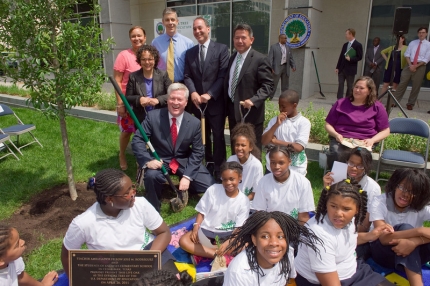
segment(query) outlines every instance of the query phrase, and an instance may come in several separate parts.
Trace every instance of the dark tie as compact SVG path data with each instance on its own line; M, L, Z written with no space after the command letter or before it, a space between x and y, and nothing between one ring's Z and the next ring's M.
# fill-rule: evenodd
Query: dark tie
M203 72L204 63L205 59L205 55L204 51L205 47L204 45L201 45L200 52L200 71Z
M175 149L175 147L178 135L177 127L176 122L176 118L172 117L172 124L170 128L173 146L173 149ZM178 162L174 157L169 164L169 168L170 168L173 174L175 174L179 166Z

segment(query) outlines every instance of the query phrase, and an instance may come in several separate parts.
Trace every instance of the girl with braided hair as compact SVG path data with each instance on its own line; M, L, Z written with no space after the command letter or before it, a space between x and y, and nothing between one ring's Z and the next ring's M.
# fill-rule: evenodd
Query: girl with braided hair
M267 174L259 181L255 191L255 195L252 208L256 210L273 211L281 211L290 215L296 219L302 224L309 220L309 212L314 210L314 199L310 181L304 176L289 168L291 161L291 157L294 152L292 146L273 145L269 150L269 156L271 173Z
M377 182L367 175L370 173L372 165L372 153L365 148L357 147L352 149L351 150L346 161L347 165L347 178L344 178L358 183L362 188L367 193L368 199L367 209L369 210L374 197L381 195L381 188ZM368 231L370 226L369 217L369 213L367 213L366 217L362 224L358 225L358 231L363 232ZM334 180L332 176L335 173L331 172L327 172L327 173L323 178L324 187L332 185Z
M428 176L420 170L406 168L395 170L385 187L385 193L375 198L369 211L370 215L370 219L375 227L388 224L393 226L395 233L384 234L370 243L370 247L371 255L375 262L387 268L394 269L404 270L411 286L423 286L421 269L423 264L430 260L430 228L423 227L423 223L430 220L430 180Z
M280 285L285 286L289 278L294 278L296 274L293 261L294 260L293 251L290 245L304 244L314 251L318 252L316 244L322 242L314 233L304 226L300 225L294 218L282 212L276 211L272 212L260 211L250 216L242 227L230 237L230 242L226 250L232 253L235 257L230 264L224 276L224 285L229 286L270 285Z
M230 162L234 161L240 163L243 168L242 180L239 184L239 189L252 201L255 195L254 190L258 182L263 176L263 166L259 159L261 157L261 153L256 144L256 137L253 124L247 123L239 123L232 129L232 143L234 147L234 151L235 155L230 156L227 161Z
M160 250L162 254L161 260L163 269L169 269L177 273L172 254L166 250L171 238L170 230L159 214L149 202L143 197L136 197L136 190L131 180L123 171L115 169L104 169L89 179L87 188L92 190L96 193L97 201L83 213L74 218L69 227L63 241L61 257L63 268L68 276L69 269L68 250L80 249L85 242L89 250ZM148 229L153 233L148 233Z
M393 232L392 227L384 225L376 227L372 231L357 233L357 226L365 219L367 210L367 193L358 185L347 179L330 186L324 187L319 200L315 216L308 221L308 226L324 243L317 243L320 255L315 255L313 250L305 245L299 246L298 254L295 260L297 275L296 282L297 286L312 286L316 285L331 286L345 286L349 285L360 286L393 285L378 273L373 272L371 268L360 259L356 259L355 250L358 245L376 240L383 234Z
M163 270L159 270L155 271L149 272L143 274L132 286L188 286L192 285L192 277L186 272L188 271L183 271L175 275L174 273L169 271Z
M24 271L25 265L21 256L26 248L25 241L21 239L17 230L11 226L0 225L0 286L17 286L21 285L32 286L52 286L58 281L58 272L52 271L45 275L41 282L38 281L33 278Z

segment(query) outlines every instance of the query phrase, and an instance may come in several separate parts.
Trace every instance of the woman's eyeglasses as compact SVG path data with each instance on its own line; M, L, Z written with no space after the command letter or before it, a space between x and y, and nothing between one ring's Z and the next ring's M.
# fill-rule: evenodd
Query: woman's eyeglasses
M348 166L352 168L356 167L358 170L363 170L364 168L364 166L362 165L356 165L348 161L347 164Z
M407 194L411 194L409 195L413 196L412 192L402 185L400 183L396 188L400 190L402 193Z
M133 184L131 188L128 193L121 195L111 195L114 197L121 197L128 200L132 198L133 197L135 197L136 193L136 185Z

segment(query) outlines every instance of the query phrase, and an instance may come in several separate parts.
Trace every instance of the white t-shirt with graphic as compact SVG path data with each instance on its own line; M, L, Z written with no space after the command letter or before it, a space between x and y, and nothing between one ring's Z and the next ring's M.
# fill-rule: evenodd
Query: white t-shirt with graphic
M258 273L251 270L249 264L245 249L232 260L224 276L224 286L239 286L262 285L286 286L287 280L284 275L279 276L281 268L279 263L275 264L272 268L268 269L262 269L264 276L260 276ZM287 274L287 277L294 278L296 277L296 273L294 267L294 250L290 247L288 254L290 264L292 268L289 274Z
M202 228L214 232L231 231L236 227L242 226L249 214L249 200L247 196L240 191L236 197L232 198L228 197L222 184L214 184L208 188L194 209L205 216L201 226Z
M399 212L394 206L393 199L391 195L387 195L385 194L375 197L373 202L369 211L370 214L369 219L372 222L378 220L383 220L387 223L393 226L401 223L410 224L415 228L422 227L425 221L430 221L430 206L425 206L421 211L417 211L408 207L403 212Z
M22 257L20 257L14 261L9 263L7 268L1 269L0 270L0 286L18 286L18 276L24 271L25 267Z
M314 211L315 208L313 194L310 182L306 177L290 169L290 175L286 182L280 183L275 180L272 173L265 175L259 182L255 191L255 196L253 202L253 209L258 210L263 210L268 212L277 211L281 211L297 219L299 213Z
M350 278L355 274L357 266L355 249L357 245L357 239L358 235L355 231L354 219L345 227L341 229L335 228L326 215L323 220L323 222L318 224L314 216L307 222L307 226L323 241L323 245L316 244L319 251L319 255L306 245L300 244L297 255L295 259L295 268L298 273L312 283L319 284L319 280L316 276L315 272L322 273L328 273L337 271L340 281Z
M294 117L288 118L282 122L280 126L276 130L274 135L277 139L282 141L296 143L302 145L305 149L308 144L311 126L310 121L299 113ZM289 168L303 175L306 175L307 170L307 156L304 150L298 153L294 153L292 156L292 162ZM263 134L269 130L277 121L277 116L270 120L267 127L264 131ZM269 152L266 156L266 168L271 172L270 165Z
M261 162L254 156L250 153L248 160L242 165L243 169L242 177L242 181L239 185L239 189L246 195L248 195L253 192L258 182L263 176L263 167ZM228 158L227 162L232 162L232 161L240 163L236 155L233 155Z
M73 219L63 240L64 245L68 250L75 249L80 249L85 242L90 250L141 250L155 238L146 229L154 230L161 226L163 220L160 215L148 201L142 197L136 197L134 206L128 209L121 210L117 217L110 217L103 213L98 202L94 204L83 213Z

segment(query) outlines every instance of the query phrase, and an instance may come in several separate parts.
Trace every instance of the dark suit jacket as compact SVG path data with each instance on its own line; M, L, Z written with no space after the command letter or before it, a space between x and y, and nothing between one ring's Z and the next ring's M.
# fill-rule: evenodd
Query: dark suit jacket
M173 146L170 129L170 126L167 107L150 111L141 125L159 156L167 166L174 157L179 163L179 168L185 175L194 180L197 175L200 165L204 158L204 148L202 143L200 121L189 113L184 112L177 139L175 149ZM146 145L140 132L137 131L132 140L132 149L135 156L140 167L142 167L148 162L155 159L149 149L147 150Z
M270 62L272 68L274 72L274 74L279 75L281 72L281 68L282 52L281 47L279 42L272 45L269 50L268 58ZM286 65L287 75L289 78L290 72L290 68L296 68L295 63L290 49L287 44L285 44L286 50Z
M214 115L224 112L223 82L226 75L229 56L227 45L210 41L205 60L203 71L200 71L199 44L186 51L184 74L184 82L188 89L190 94L196 92L200 95L207 93L211 96L207 111L210 115Z
M343 71L346 75L353 75L357 74L357 65L358 61L362 60L363 53L363 49L361 43L359 43L356 39L352 44L352 49L353 47L356 51L356 57L351 58L348 62L345 58L345 54L347 50L348 44L348 42L345 43L342 48L338 61L336 68L337 69L341 72Z
M145 108L141 106L140 102L140 98L147 95L145 80L142 69L137 71L130 74L129 79L126 88L126 93L125 95L129 104L133 106L133 110L140 123L145 119L146 113ZM159 99L159 104L154 108L159 108L165 106L167 102L168 95L167 90L170 84L172 84L171 80L170 80L166 71L162 71L157 68L154 68L153 74L152 93L152 97Z
M365 59L365 64L366 62L364 74L369 74L371 69L370 64L372 64L374 61L377 65L377 67L378 71L382 71L381 70L385 61L383 57L382 56L381 52L383 49L381 45L380 44L377 50L375 55L374 52L374 46L372 45L371 47L367 48Z
M237 123L241 121L239 110L239 102L248 99L252 101L254 105L251 109L246 121L254 124L263 123L264 121L265 101L273 91L273 83L272 70L268 58L262 54L252 49L251 49L246 57L240 72L235 92L234 100L235 118ZM230 58L226 76L224 82L224 91L226 103L230 105L231 101L228 93L230 77L230 70L233 62L236 57L237 51Z

